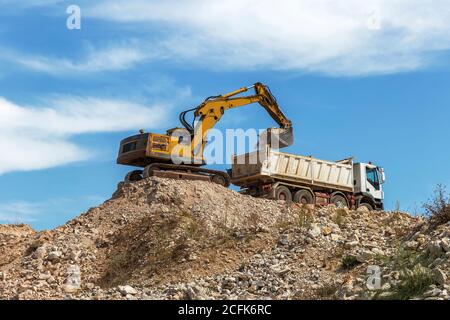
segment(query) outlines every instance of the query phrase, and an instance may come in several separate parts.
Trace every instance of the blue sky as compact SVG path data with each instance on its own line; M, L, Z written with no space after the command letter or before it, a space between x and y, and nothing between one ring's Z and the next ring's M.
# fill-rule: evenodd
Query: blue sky
M109 198L129 168L115 165L115 157L120 139L141 129L160 131L178 125L178 113L201 102L205 97L230 91L259 81L269 85L284 111L294 122L296 143L286 151L334 160L352 156L361 161L372 161L386 168L387 180L385 187L387 208L392 208L398 200L403 210L418 211L437 183L450 184L450 171L445 167L450 161L448 120L450 116L450 53L450 7L447 1L343 1L340 6L334 1L236 1L104 1L67 1L49 0L25 1L18 5L14 1L0 0L0 167L0 223L26 222L38 229L52 228ZM266 128L275 124L264 111L256 106L230 111L217 128ZM70 30L66 27L67 7L75 3L81 8L81 30Z

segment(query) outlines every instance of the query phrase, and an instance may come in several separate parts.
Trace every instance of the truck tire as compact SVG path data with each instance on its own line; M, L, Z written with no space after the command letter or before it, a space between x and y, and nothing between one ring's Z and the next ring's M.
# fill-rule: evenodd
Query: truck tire
M288 203L292 201L292 195L289 189L285 186L278 186L275 191L275 199L284 201Z
M314 204L314 197L309 190L299 190L294 194L293 201L300 204Z
M346 198L342 195L340 194L336 194L332 196L330 202L336 206L337 208L341 208L348 207L348 203Z

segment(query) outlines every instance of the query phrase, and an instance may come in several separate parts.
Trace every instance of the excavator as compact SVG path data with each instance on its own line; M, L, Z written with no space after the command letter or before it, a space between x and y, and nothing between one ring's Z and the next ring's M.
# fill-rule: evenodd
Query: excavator
M226 111L256 103L263 107L280 127L267 129L264 135L266 140L265 144L279 148L283 148L293 144L293 132L292 123L284 114L279 107L268 86L261 83L256 83L251 86L241 88L232 92L206 98L199 106L180 112L179 119L184 128L177 127L167 130L166 134L148 133L141 129L139 134L128 137L121 141L117 160L117 164L139 167L143 169L130 171L124 179L126 183L136 181L152 176L156 176L177 179L200 180L208 181L228 187L230 183L230 178L227 172L203 168L206 162L203 156L203 151L207 143L208 132L216 125ZM193 119L191 123L185 117L193 112ZM241 95L254 88L254 93L246 96Z

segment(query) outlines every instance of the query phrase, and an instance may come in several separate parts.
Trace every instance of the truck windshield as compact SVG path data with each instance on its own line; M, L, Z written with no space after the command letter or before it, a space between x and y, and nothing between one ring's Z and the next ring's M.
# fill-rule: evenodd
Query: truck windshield
M369 182L376 190L380 190L380 184L378 175L378 171L375 169L366 168L366 173L367 179Z

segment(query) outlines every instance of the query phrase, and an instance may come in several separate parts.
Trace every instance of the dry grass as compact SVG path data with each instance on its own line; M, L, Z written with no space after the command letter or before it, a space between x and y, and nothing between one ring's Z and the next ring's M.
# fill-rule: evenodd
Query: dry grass
M345 227L346 223L347 216L347 212L346 210L342 208L338 208L331 218L331 220L335 223L341 228Z
M424 204L425 213L429 219L431 228L435 228L440 225L444 224L450 221L450 197L447 193L445 186L441 185L438 185L435 190L434 196L427 202L429 203Z

